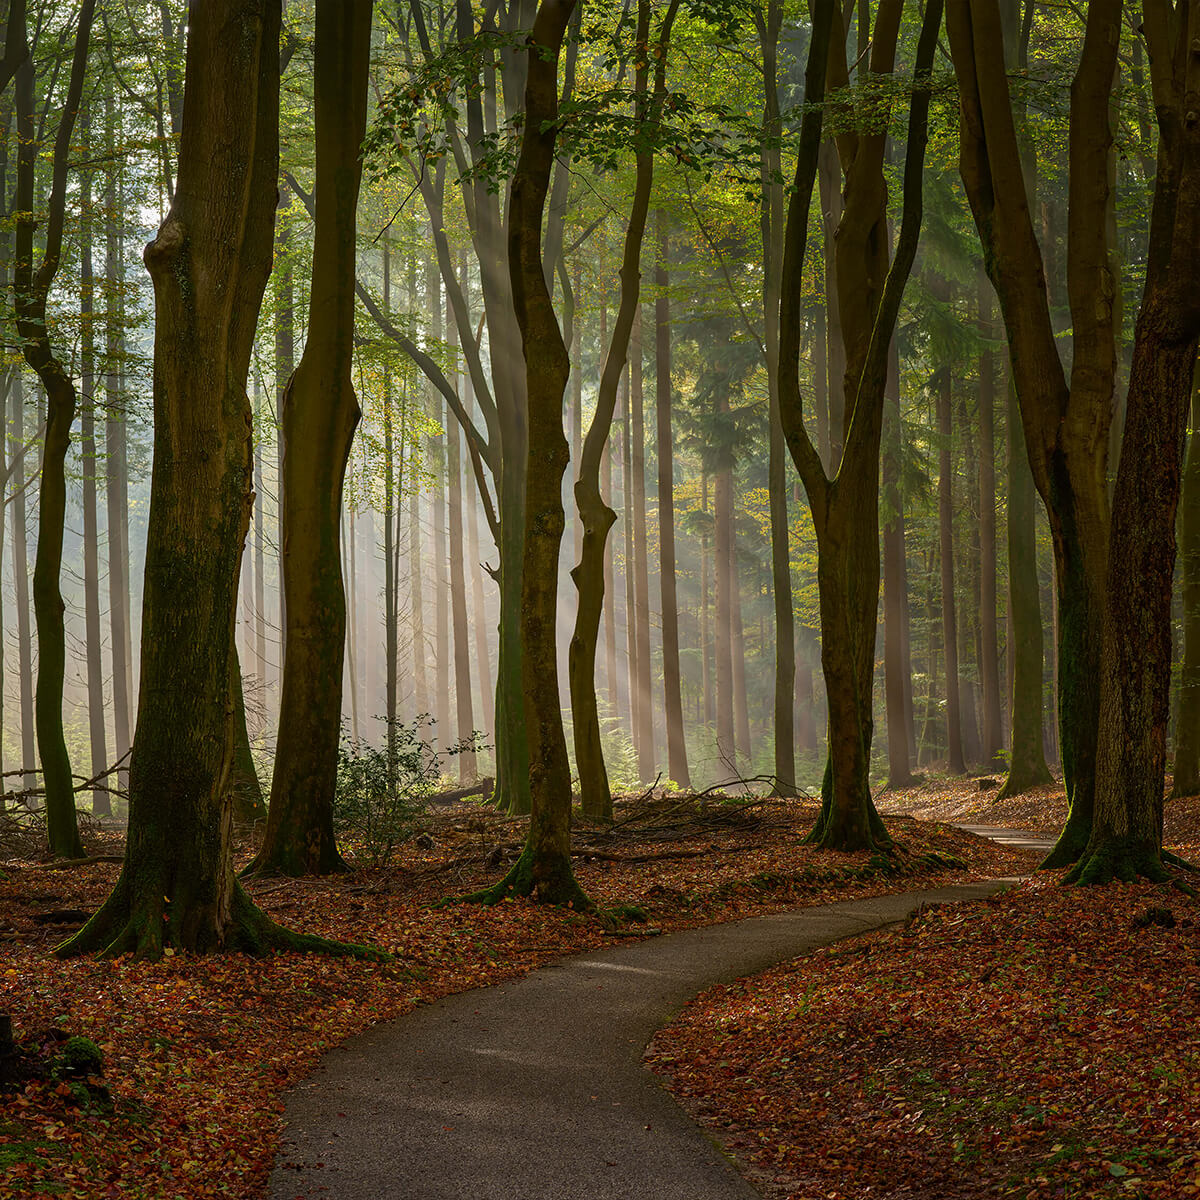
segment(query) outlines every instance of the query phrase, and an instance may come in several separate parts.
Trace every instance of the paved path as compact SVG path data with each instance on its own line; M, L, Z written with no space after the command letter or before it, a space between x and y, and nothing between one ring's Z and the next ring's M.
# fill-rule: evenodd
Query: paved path
M317 1071L288 1096L285 1136L271 1180L271 1200L317 1197L335 1200L753 1200L758 1195L641 1065L645 1044L698 991L757 972L837 940L901 920L919 905L987 897L1005 885L994 882L843 902L672 934L560 960L509 983L456 995L371 1029L325 1055Z
M1026 849L1046 854L1056 846L1057 839L1022 830L1006 829L988 825L957 824L956 827L977 835L988 838L1010 849Z

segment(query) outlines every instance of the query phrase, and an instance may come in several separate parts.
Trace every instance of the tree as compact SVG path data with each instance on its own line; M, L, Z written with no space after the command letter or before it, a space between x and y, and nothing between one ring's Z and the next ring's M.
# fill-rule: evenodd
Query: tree
M556 659L557 563L565 521L560 485L569 459L561 409L571 364L547 286L543 263L542 221L554 157L558 103L557 76L559 56L575 0L541 0L529 37L523 130L510 201L508 243L511 288L525 363L529 449L525 483L521 610L522 680L529 753L532 809L528 836L522 854L502 881L483 895L491 902L511 893L534 896L540 900L585 909L592 907L573 875L570 859L571 778L559 703Z
M300 362L285 391L281 413L283 534L283 574L286 618L283 679L274 773L264 843L249 870L256 873L323 874L346 869L334 841L333 818L343 687L346 605L340 553L341 509L345 472L354 433L361 414L351 379L354 327L356 214L362 168L360 148L365 130L373 0L318 0L314 52L314 115L316 135L315 231L307 341Z
M820 142L826 58L838 73L829 81L837 87L845 77L844 43L835 4L815 3L797 164L784 241L784 288L780 311L780 413L789 449L805 487L817 534L823 665L829 709L829 753L820 819L811 837L824 847L848 850L887 844L890 840L871 801L869 777L875 637L879 590L879 465L889 345L919 237L929 94L927 82L942 10L936 1L926 6L916 57L905 161L901 228L891 269L887 270L886 187L882 176L886 131L840 135L846 182L846 205L837 234L838 290L846 348L846 410L839 467L831 479L804 426L799 383L800 285L810 202ZM887 0L878 7L869 68L874 75L891 71L903 5Z
M48 408L39 496L39 530L33 578L33 597L38 636L38 661L35 720L45 791L48 841L52 854L62 857L83 857L77 826L70 762L63 732L62 709L66 654L63 601L60 590L63 537L66 514L66 459L77 400L73 379L51 348L46 318L47 298L61 261L70 148L84 83L95 0L84 0L79 17L69 83L55 140L44 252L36 273L33 266L34 211L34 173L39 144L34 130L32 57L27 42L23 4L10 14L7 42L25 44L25 60L17 72L16 99L18 146L14 284L17 329L26 362L38 375L46 392Z
M239 562L252 504L251 416L246 381L255 324L271 265L278 150L280 0L211 0L190 10L178 178L168 215L144 255L155 288L154 451L142 632L142 680L130 776L130 814L124 866L111 895L81 931L57 949L61 956L96 950L155 959L166 946L196 952L230 949L351 949L280 929L256 908L233 875L231 837L232 798L226 788L233 748L231 674Z
M1109 117L1122 8L1116 0L1088 5L1083 45L1070 92L1068 282L1073 331L1073 360L1068 384L1049 313L1042 255L1033 233L1004 67L993 51L1003 33L997 0L951 0L947 21L960 96L962 175L1009 334L1010 354L1031 468L1051 520L1059 608L1059 707L1063 766L1071 806L1067 824L1045 866L1076 864L1069 878L1090 883L1139 874L1162 878L1161 817L1170 654L1169 610L1182 453L1200 318L1185 266L1200 250L1200 191L1195 157L1200 128L1186 107L1200 73L1200 58L1191 49L1197 15L1161 0L1146 0L1142 8L1159 136L1145 287L1135 332L1124 437L1110 514L1106 480L1107 432L1116 378L1116 271L1110 237L1112 131Z
M605 561L608 536L617 515L603 497L600 475L640 297L640 262L653 180L653 148L648 143L638 150L635 187L626 230L620 278L620 300L610 339L603 349L605 355L593 418L585 437L574 491L583 529L580 561L571 573L578 592L577 616L569 651L569 675L575 749L583 811L591 817L611 818L612 799L601 746L595 675L595 663L601 617L606 599ZM638 122L653 123L659 115L664 94L667 47L679 0L671 0L658 32L653 93L648 94L649 62L640 57L635 70L634 101ZM650 4L639 0L636 38L638 45L648 45L650 35ZM609 607L615 598L607 594Z

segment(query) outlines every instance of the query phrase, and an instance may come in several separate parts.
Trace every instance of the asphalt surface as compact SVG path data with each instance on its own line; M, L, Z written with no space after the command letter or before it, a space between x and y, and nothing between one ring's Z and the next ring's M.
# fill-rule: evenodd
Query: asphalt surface
M270 1183L271 1200L605 1200L753 1200L757 1195L718 1148L678 1107L641 1062L646 1043L700 990L766 969L840 939L902 920L920 905L983 898L1006 886L995 882L855 900L661 936L560 960L509 983L459 994L372 1028L325 1055L315 1073L288 1095L285 1133Z

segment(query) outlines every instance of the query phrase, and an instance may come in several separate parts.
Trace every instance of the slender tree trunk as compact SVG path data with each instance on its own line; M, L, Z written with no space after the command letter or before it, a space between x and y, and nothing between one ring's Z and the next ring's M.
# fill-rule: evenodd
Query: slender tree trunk
M672 431L671 331L668 265L670 248L666 214L660 209L657 213L658 254L656 280L658 291L655 310L657 490L657 504L659 527L664 699L669 777L683 790L690 789L691 785L684 734L682 707L674 517L674 473Z
M457 741L462 742L472 738L474 730L466 592L463 556L466 549L463 525L462 467L458 424L449 420L446 427L447 446L448 518L450 593L452 616L457 732ZM475 750L463 750L458 756L459 783L464 785L477 777L477 759ZM448 339L453 346L455 328L452 322L447 322Z
M294 268L292 255L290 210L292 199L290 188L282 179L278 185L278 215L275 236L275 255L273 276L276 282L275 339L274 350L275 366L276 480L276 544L279 612L278 678L281 682L285 663L286 596L282 556L284 552L285 538L283 504L283 439L281 426L286 387L293 375L295 364Z
M62 711L66 655L63 601L60 586L66 506L65 464L77 399L73 381L51 348L46 323L47 295L59 268L65 218L68 154L83 87L95 0L84 0L77 30L70 80L55 141L44 256L35 272L33 261L34 216L33 211L34 176L38 147L34 128L32 55L15 73L18 144L14 287L17 329L26 362L38 375L46 392L47 408L39 498L39 526L33 578L33 599L38 638L35 720L45 793L47 832L50 850L56 857L83 857L77 825L71 769L63 728ZM9 29L7 37L15 42L27 42L22 9L19 30Z
M365 130L373 0L318 0L314 67L316 150L316 219L307 339L301 361L285 392L282 419L285 631L279 726L269 812L263 846L248 870L259 873L324 874L345 869L333 831L333 805L341 724L346 615L340 544L344 479L354 432L361 414L352 385L356 217L361 171L360 147Z
M716 720L715 711L714 662L710 592L711 556L709 533L705 532L701 536L700 575L700 648L702 664L703 720L705 728L712 728ZM709 489L707 472L701 471L701 512L707 516L709 512Z
M641 307L640 302L635 311L631 342L631 450L632 536L634 592L633 623L635 654L635 686L638 729L636 740L639 779L648 784L655 779L654 734L651 683L649 572L647 557L647 535L643 356Z
M746 675L745 641L739 568L737 558L737 546L736 529L731 527L730 548L730 597L732 676L735 722L735 740L740 762L749 763L751 750Z
M952 435L951 384L949 369L944 367L935 389L939 432L939 482L938 486L939 552L941 583L942 634L946 668L945 680L948 750L948 769L951 774L965 774L961 713L956 608L954 585L953 507L951 439Z
M24 790L36 787L35 766L37 762L34 721L33 670L28 561L28 539L26 517L25 431L24 422L24 382L20 370L14 372L10 391L12 411L11 441L14 465L13 530L13 569L18 648L18 674L21 732L21 767L26 771L20 784Z
M492 738L495 734L494 690L488 642L483 577L478 534L478 501L477 486L472 472L469 478L466 517L468 554L471 570L473 619L481 708L485 733ZM465 386L470 389L469 376Z
M509 218L509 260L514 308L521 334L525 368L528 427L528 464L525 474L521 614L522 683L528 739L531 816L526 848L508 876L486 895L490 901L514 891L554 903L589 909L591 904L575 880L570 863L571 778L560 708L556 657L558 560L565 519L562 503L562 479L568 463L568 448L562 425L562 401L569 374L569 358L544 278L541 229L556 134L558 53L575 0L541 0L531 33L525 93L526 115L518 164L513 179Z
M792 594L787 493L787 454L779 408L779 298L782 285L783 193L780 182L781 161L776 141L781 127L778 96L778 47L783 11L781 0L768 0L765 13L760 6L755 13L763 56L764 76L763 147L761 159L762 199L760 210L760 230L764 264L763 295L765 344L769 399L768 487L771 539L771 583L774 617L775 663L772 723L774 746L774 794L795 795L795 625Z
M83 171L80 180L80 340L82 506L87 682L91 767L92 777L100 776L108 767L99 588L99 539L97 479L95 321L90 171ZM110 816L112 811L108 790L97 787L92 794L92 812L94 816ZM85 102L80 111L79 132L84 145L88 144L90 129L89 111Z
M985 771L1000 770L1003 764L1003 745L996 609L997 577L994 417L995 407L995 355L989 347L980 354L979 424L980 428L979 464L980 520L979 527L980 607L980 683L982 706L982 762ZM980 329L983 337L993 337L991 284L981 272L977 284Z
M628 725L636 762L640 755L640 696L637 685L638 667L635 611L636 607L633 525L631 431L632 373L627 362L625 371L620 433L621 445L623 506L621 514L624 546L623 565L626 668L625 673Z
M898 789L911 786L914 781L909 753L910 733L905 701L905 663L903 630L907 600L904 572L904 512L900 484L900 467L903 450L903 432L901 419L898 351L894 337L889 350L888 385L885 404L881 466L884 529L883 544L885 696L889 773L889 788Z
M434 655L435 677L435 709L439 741L443 747L451 742L450 693L450 598L448 592L448 562L446 524L446 459L443 445L431 438L427 444L427 461L433 480L433 563L434 567L433 596L435 606ZM427 273L426 307L432 323L432 334L436 343L442 340L442 303L436 275L431 269ZM429 388L429 401L433 422L439 427L445 424L440 396L435 389Z

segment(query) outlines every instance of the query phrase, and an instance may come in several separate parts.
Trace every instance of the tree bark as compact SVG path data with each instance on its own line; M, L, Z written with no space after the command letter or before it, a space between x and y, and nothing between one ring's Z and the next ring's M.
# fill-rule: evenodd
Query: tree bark
M996 602L997 596L997 576L994 413L995 409L995 355L989 347L980 354L979 425L980 429L979 470L980 666L982 766L985 771L995 771L1003 768L1003 735L1002 731ZM977 284L979 322L981 335L989 339L993 337L991 284L981 272Z
M662 628L664 705L667 740L668 775L679 788L689 790L691 785L684 732L682 707L674 516L674 473L672 429L671 329L668 267L670 248L666 213L659 209L656 215L658 254L656 273L657 296L655 307L657 492L660 554L660 584Z
M269 811L263 846L247 870L251 873L324 874L344 870L332 826L341 722L346 620L346 604L341 562L341 512L345 472L354 433L361 415L352 385L356 216L361 173L360 147L365 130L373 0L318 0L314 65L314 117L316 136L316 218L307 337L301 361L286 389L281 416L284 596L286 617L279 725Z
M34 213L34 177L38 147L34 130L32 54L17 71L16 106L19 143L17 173L14 290L17 329L26 362L40 377L48 402L39 497L39 526L33 578L33 599L38 639L35 723L42 766L49 848L56 857L83 857L77 825L70 763L63 730L62 711L66 655L63 602L60 587L66 504L65 464L77 399L74 383L51 347L46 324L47 297L60 263L65 216L68 155L83 88L95 1L84 0L78 23L71 72L55 142L43 258L35 272L33 263ZM7 32L14 44L27 42L23 6L16 27Z
M633 576L634 582L633 639L635 650L635 678L637 733L635 739L639 778L644 784L653 782L655 777L653 716L651 686L649 575L647 556L644 395L641 302L636 306L631 339L631 467Z
M935 388L939 433L939 482L938 486L939 548L942 623L945 671L945 694L947 719L948 769L952 775L965 773L958 659L958 646L954 567L952 466L951 440L952 436L951 385L949 368L943 367Z
M130 777L130 821L123 872L107 901L78 934L58 949L61 955L93 950L158 958L165 946L187 951L333 948L321 939L283 931L258 910L234 878L231 845L232 805L227 786L232 750L231 661L240 555L251 508L250 408L245 385L256 321L271 265L274 188L278 172L279 0L214 0L191 9L178 181L169 213L144 255L155 287L155 445L144 601L142 684Z
M573 876L570 859L571 778L560 707L556 658L558 559L565 522L561 488L569 457L562 421L562 403L571 365L544 276L541 230L556 137L558 58L575 0L541 0L530 36L525 93L525 119L510 204L508 237L511 290L525 364L529 452L524 481L522 581L520 614L521 674L528 744L531 817L526 847L510 873L486 895L490 901L512 892L582 909L593 907Z
M1191 427L1182 481L1181 558L1183 621L1183 653L1177 714L1172 797L1200 795L1200 436L1200 391L1193 390Z
M873 682L879 583L879 457L889 347L919 235L929 93L926 87L915 86L910 106L900 235L892 268L887 270L886 197L883 169L886 135L878 132L841 136L846 183L846 206L837 235L838 288L847 359L847 418L841 431L845 447L837 474L830 479L804 427L799 384L800 314L799 287L821 131L821 99L826 90L826 65L836 68L828 85L839 87L845 73L844 36L829 37L841 17L834 4L815 2L795 184L789 205L783 269L786 286L780 312L781 414L789 448L808 495L818 542L818 577L822 630L822 657L829 714L829 754L821 815L810 838L824 847L849 850L889 844L890 839L872 804L869 781ZM872 75L892 71L902 5L885 2L878 7L870 60ZM925 8L914 73L922 80L930 71L942 11L936 0Z

